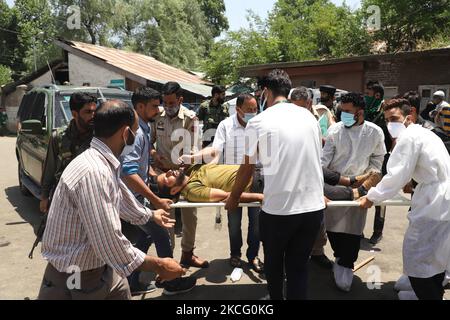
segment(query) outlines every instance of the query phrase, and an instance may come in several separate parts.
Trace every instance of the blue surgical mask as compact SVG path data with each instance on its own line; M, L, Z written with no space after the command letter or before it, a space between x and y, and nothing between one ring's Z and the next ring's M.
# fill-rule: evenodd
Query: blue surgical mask
M243 120L246 124L247 123L257 115L257 113L244 113L244 117Z
M341 121L344 123L345 127L349 128L353 127L356 123L357 122L355 119L355 115L347 112L342 112L341 117Z

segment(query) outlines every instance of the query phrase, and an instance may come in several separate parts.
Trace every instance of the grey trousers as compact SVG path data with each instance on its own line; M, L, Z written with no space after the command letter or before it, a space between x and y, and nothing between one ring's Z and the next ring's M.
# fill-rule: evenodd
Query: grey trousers
M106 266L96 269L80 272L80 287L76 289L68 289L68 281L71 285L74 274L63 273L58 271L49 263L46 268L38 297L38 300L131 300L130 288L126 279L122 278L110 267Z

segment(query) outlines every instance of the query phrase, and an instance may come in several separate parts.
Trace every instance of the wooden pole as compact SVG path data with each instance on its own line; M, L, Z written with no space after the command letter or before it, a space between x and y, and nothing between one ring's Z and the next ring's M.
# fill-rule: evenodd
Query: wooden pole
M355 266L353 270L354 273L375 259L375 257L373 256L371 256Z

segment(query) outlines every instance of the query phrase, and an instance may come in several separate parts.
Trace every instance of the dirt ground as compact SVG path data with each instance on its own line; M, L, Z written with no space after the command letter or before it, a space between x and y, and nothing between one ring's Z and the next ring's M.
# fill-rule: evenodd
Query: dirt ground
M40 246L36 249L33 261L27 258L41 218L38 208L38 200L21 195L18 187L17 170L17 163L15 155L15 137L0 137L0 149L2 153L0 162L0 299L36 299L46 263L40 254ZM376 259L355 273L351 293L343 293L336 288L331 272L320 268L313 264L310 265L309 290L309 299L318 299L356 300L360 299L375 300L392 300L398 298L393 289L395 282L402 273L402 257L401 253L403 236L407 226L407 207L388 208L384 237L380 244L374 247L368 243L367 239L363 239L358 263L373 255ZM134 299L224 300L259 299L267 295L265 280L245 267L244 274L239 282L231 283L230 276L233 268L228 265L229 246L225 212L223 215L221 228L215 224L215 209L200 209L198 213L198 223L196 247L196 254L210 261L210 268L203 270L191 269L188 274L197 277L198 285L191 292L173 297L164 297L160 288L152 294L137 297ZM365 234L367 238L372 234L373 209L369 212ZM175 252L175 258L180 259L180 240L178 237ZM332 253L328 243L325 251L331 259ZM380 281L379 288L374 288L373 283ZM152 274L145 274L143 278L151 278ZM450 293L447 289L446 299L450 299ZM149 254L155 254L153 246ZM243 226L248 225L245 218ZM262 249L259 257L263 258ZM243 252L247 248L244 244Z

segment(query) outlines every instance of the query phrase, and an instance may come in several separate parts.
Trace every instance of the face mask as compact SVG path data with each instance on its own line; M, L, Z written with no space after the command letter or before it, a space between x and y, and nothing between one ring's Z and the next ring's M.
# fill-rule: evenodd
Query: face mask
M402 123L396 122L389 122L387 125L388 130L390 134L393 139L397 139L404 130L406 130L406 126L403 124L406 122L406 118Z
M178 107L173 108L169 108L164 106L164 108L166 115L170 116L168 117L173 117L177 115L178 114L180 109L180 105L176 106Z
M131 129L129 127L128 130L130 134L125 142L125 146L123 150L122 149L121 157L125 157L131 153L134 149L135 136Z
M341 121L344 123L345 127L349 128L353 127L356 123L357 122L355 119L355 115L350 113L344 112L342 112L341 115Z
M369 107L371 106L375 99L375 97L367 96L366 95L364 99L365 99L366 106Z
M263 99L262 105L261 103L260 106L260 113L262 113L264 111L267 101L268 98L266 97L268 96L264 97L264 93L266 92L266 89L264 89L261 95L261 96Z
M244 113L244 117L243 120L246 124L247 123L257 115L257 113Z

